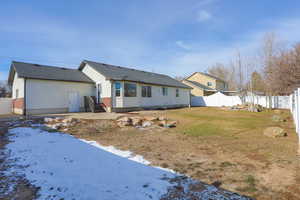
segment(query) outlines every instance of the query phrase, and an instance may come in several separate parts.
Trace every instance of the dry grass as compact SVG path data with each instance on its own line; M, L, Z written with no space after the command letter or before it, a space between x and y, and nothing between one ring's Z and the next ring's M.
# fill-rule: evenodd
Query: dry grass
M139 115L165 115L170 119L179 121L178 127L171 129L155 129L143 131L132 128L120 129L116 127L113 121L87 121L72 128L71 132L76 136L95 140L105 145L113 145L124 150L130 150L143 156L154 164L170 168L179 172L208 183L219 183L223 188L260 199L300 199L299 167L299 161L296 156L297 146L297 137L288 111L266 111L259 113L252 113L245 111L237 111L223 110L219 108L189 108L155 112L139 112ZM268 138L262 134L264 129L270 126L278 126L283 128L288 132L288 136L283 138ZM278 122L272 121L272 116L276 114L281 116L286 122Z

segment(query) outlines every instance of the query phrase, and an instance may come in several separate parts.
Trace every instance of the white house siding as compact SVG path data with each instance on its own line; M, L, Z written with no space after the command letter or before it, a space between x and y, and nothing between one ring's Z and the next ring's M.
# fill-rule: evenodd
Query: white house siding
M55 81L48 80L28 79L26 81L26 114L33 114L56 113L69 112L69 94L74 92L78 93L79 97L80 106L80 110L83 110L84 106L84 96L89 96L94 95L95 91L94 84L77 82Z
M24 98L24 78L19 78L17 72L16 72L13 80L12 91L12 97L13 99L20 98ZM18 93L18 97L16 97L16 92L17 88L19 92Z
M18 75L16 71L15 73L12 86L12 111L17 114L23 114L24 94L24 78L22 78L18 77ZM17 93L18 90L18 95Z
M101 96L103 98L107 98L107 97L111 98L111 82L110 80L106 80L106 77L105 77L101 74L95 70L87 64L86 64L84 68L82 70L83 73L85 74L92 80L96 83L101 83L101 89L102 87ZM95 96L96 96L96 94L92 94Z
M176 97L176 89L178 88L172 87L168 87L168 94L167 96L163 96L162 91L162 87L166 87L167 86L163 86L151 85L151 90L152 96L150 97L142 97L141 92L141 88L143 85L147 85L148 84L143 84L137 83L137 96L135 97L124 97L124 83L126 82L121 82L122 87L121 90L121 96L116 98L115 93L115 88L113 83L113 106L118 109L119 108L137 108L166 107L188 106L190 103L190 91L189 89L179 88L179 97Z

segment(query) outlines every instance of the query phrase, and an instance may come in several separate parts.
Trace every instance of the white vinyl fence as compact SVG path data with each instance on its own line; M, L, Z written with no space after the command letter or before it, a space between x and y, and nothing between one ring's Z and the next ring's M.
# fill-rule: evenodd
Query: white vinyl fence
M294 120L295 128L296 126L296 131L298 135L299 140L298 138L299 146L298 153L300 156L300 88L298 88L298 89L294 91L294 93L290 95L290 110L292 114Z
M0 98L0 115L6 114L10 114L12 111L12 99L10 98Z
M228 106L232 106L240 104L242 104L240 97L236 96L227 96L219 92L209 96L203 96L199 97L193 96L191 99L191 105L194 106L210 106L215 107Z
M254 104L258 104L264 107L268 108L272 108L289 109L290 107L290 97L288 96L246 96L242 102L249 103L253 102Z
M227 96L219 92L209 96L205 96L197 97L193 96L191 99L191 105L194 106L211 106L215 107L228 106L232 106L245 103L249 103L254 102L254 104L258 104L264 107L270 108L274 108L289 109L290 107L290 97L288 96L247 96L243 98L242 98L238 96Z

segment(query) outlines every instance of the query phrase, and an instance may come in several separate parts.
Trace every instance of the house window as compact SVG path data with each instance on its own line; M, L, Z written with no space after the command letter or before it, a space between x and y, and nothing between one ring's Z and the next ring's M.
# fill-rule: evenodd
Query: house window
M120 97L121 95L121 83L120 82L116 82L115 85L115 95L116 97Z
M212 83L211 82L207 82L207 86L212 86Z
M179 97L179 89L177 87L176 92L176 97Z
M152 95L151 90L151 86L142 86L142 97L151 97Z
M168 88L166 87L162 87L162 92L163 96L167 96L168 94Z
M125 93L124 94L125 97L136 97L137 95L137 88L136 84L132 83L125 83L124 86Z
M17 99L19 96L19 89L16 89L16 93L15 98Z

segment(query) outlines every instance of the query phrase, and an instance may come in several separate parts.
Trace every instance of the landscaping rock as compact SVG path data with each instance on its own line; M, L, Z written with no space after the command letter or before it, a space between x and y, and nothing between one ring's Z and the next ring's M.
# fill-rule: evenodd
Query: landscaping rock
M159 125L159 126L167 128L171 128L176 127L177 123L177 121L169 121L169 122L166 120L164 120L160 122Z
M52 118L44 118L44 122L47 123L54 121L54 119Z
M130 120L130 122L126 121L118 121L117 124L118 126L122 128L122 127L131 126L132 124Z
M170 128L176 127L177 123L177 121L170 121L167 123L167 127Z
M159 119L157 117L151 116L146 116L143 118L147 121L156 121Z
M62 117L56 117L55 120L56 122L60 122L64 120L64 118Z
M142 124L143 129L144 128L152 126L153 123L150 121L144 121Z
M74 118L65 118L67 119L63 119L62 122L63 123L77 123L78 121L78 119Z
M277 115L273 115L272 117L272 121L278 122L282 122L283 120L281 116Z
M286 130L285 132L284 129L283 129L279 127L269 127L265 129L263 134L266 136L275 138L278 137L283 137L287 136Z
M253 112L262 112L263 111L263 107L260 105L249 105L248 107L248 111Z
M119 122L131 122L132 121L130 117L122 117L116 120Z
M143 120L141 118L137 117L133 118L131 118L132 122L132 125L135 126L141 126L143 122Z

